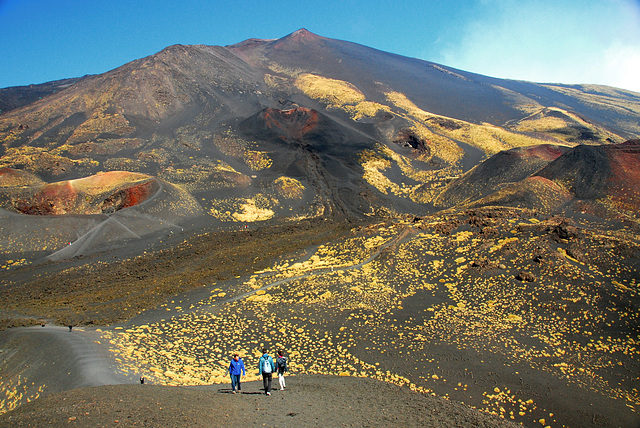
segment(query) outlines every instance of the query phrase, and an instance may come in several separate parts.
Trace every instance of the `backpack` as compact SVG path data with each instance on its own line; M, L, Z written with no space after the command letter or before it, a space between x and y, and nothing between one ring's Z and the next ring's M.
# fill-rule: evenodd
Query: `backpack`
M270 362L269 361L268 357L266 357L265 359L264 357L263 368L262 372L267 374L272 372L272 367Z
M283 356L283 357L278 356L276 360L276 365L278 369L279 372L286 372L287 370L287 361L286 357Z

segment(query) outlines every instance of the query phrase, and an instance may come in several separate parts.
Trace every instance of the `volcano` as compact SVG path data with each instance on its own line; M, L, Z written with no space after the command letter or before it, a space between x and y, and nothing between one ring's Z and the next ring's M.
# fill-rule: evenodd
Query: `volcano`
M377 216L420 215L487 197L505 184L524 180L570 148L584 146L593 152L640 135L637 118L640 113L640 95L608 87L554 85L496 79L373 49L354 43L322 37L303 29L276 40L251 39L231 46L175 45L104 74L0 91L4 109L0 117L0 167L31 177L36 188L4 190L4 200L23 214L88 214L90 210L50 205L36 182L59 183L86 179L97 174L142 174L178 186L197 200L206 223L234 228L238 223L283 222L317 218L338 218L353 222ZM281 191L286 181L289 191Z
M286 349L298 374L348 376L373 378L419 394L439 395L528 426L638 426L638 393L639 265L640 94L606 86L547 84L494 78L317 35L303 28L278 40L251 39L229 46L175 45L102 74L0 91L0 327L55 324L87 327L76 336L60 329L41 329L53 349L79 349L78 360L106 345L109 365L117 366L118 378L143 373L151 381L167 385L199 385L227 382L227 356L240 351L252 365L259 343ZM65 379L71 370L44 378L37 369L45 352L28 351L29 365L8 355L2 367L0 414L50 389L49 379ZM6 341L34 350L39 336L23 329ZM81 374L65 385L86 385Z

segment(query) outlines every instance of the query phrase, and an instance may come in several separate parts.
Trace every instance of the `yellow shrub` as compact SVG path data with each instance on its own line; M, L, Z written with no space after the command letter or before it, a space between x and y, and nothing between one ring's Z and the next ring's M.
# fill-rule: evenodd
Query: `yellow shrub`
M332 79L312 74L307 73L298 76L294 85L306 95L314 99L320 100L330 107L339 108L345 105L354 105L359 103L365 101L365 96L359 89L350 83L342 80Z

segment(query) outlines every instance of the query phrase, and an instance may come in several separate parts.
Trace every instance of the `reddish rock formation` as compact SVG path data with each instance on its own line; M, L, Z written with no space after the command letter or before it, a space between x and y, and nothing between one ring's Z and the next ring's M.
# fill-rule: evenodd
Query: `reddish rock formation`
M617 208L634 212L640 211L640 140L630 140L622 144L613 146L608 146L606 149L610 165L611 174L606 183L607 193L611 197L611 201Z

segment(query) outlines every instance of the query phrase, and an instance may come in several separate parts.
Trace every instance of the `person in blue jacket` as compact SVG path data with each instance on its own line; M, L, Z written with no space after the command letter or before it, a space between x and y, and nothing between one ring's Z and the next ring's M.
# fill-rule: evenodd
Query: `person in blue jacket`
M231 377L232 391L235 395L236 391L241 392L241 386L240 382L241 376L246 376L245 367L242 359L240 358L238 353L235 353L230 363L229 372Z
M272 357L268 355L266 347L262 349L263 355L259 361L259 375L262 375L263 379L263 383L265 394L269 396L271 395L271 391L272 375L275 370L275 366Z

